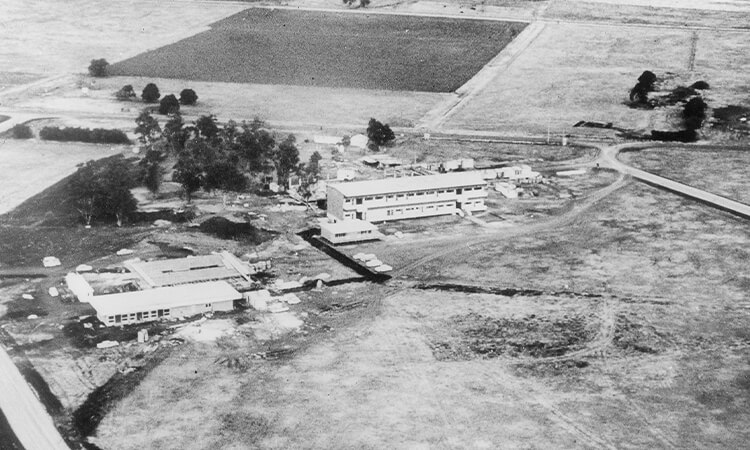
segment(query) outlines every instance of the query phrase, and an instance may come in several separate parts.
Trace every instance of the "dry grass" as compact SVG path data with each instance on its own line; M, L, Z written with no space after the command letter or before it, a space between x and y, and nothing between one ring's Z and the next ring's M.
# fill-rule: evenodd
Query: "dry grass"
M84 94L78 89L67 89L52 97L29 99L22 105L54 111L100 111L106 114L131 114L134 118L142 108L149 106L139 101L119 103L112 94L126 84L132 84L139 95L147 83L154 82L158 86L162 96L172 93L178 96L181 90L187 88L194 89L199 97L198 104L193 107L182 107L183 115L215 114L220 120L251 120L257 116L273 125L299 126L318 125L327 128L340 129L342 133L364 132L371 116L387 122L415 123L438 103L447 98L451 94L344 89L304 86L285 86L203 82L162 79L150 79L131 77L113 77L97 80L97 89Z
M593 0L588 2L582 1L552 2L544 15L549 18L568 20L581 20L599 22L609 22L645 25L693 26L748 28L746 18L750 8L746 2L723 2L719 0L659 0L655 1L641 0Z
M73 0L64 2L9 0L3 3L2 27L0 27L0 67L7 71L48 74L71 72L86 72L91 59L104 58L113 63L152 48L158 47L196 33L208 24L244 9L245 5L234 3L214 3L210 9L201 3L193 2L114 1L103 3L90 0Z
M0 177L3 181L3 194L0 200L0 214L10 211L26 199L63 179L75 171L77 165L86 161L114 155L123 151L122 146L111 146L87 144L53 143L34 140L19 140L7 139L0 142L0 154L2 158L0 165Z
M203 346L176 356L157 370L102 423L97 444L107 447L132 448L155 445L165 448L251 447L268 448L379 448L519 446L569 448L613 446L698 448L739 446L747 439L748 369L743 356L747 345L746 289L750 281L736 270L749 257L744 249L750 241L744 222L640 184L631 184L585 213L569 228L488 243L447 256L411 274L468 284L539 289L544 294L512 296L413 290L396 282L394 287L370 287L355 294L356 299L379 304L373 315L337 326L337 332L317 339L289 361L254 364L242 375L208 364L218 349ZM600 330L569 363L527 355L445 362L437 361L430 344L456 336L446 326L451 317L473 314L499 321L538 317L540 321L585 315L587 330ZM585 291L601 297L583 297Z
M546 133L548 124L553 131L568 130L579 120L613 122L616 126L640 129L649 129L660 126L664 119L664 111L647 111L630 109L623 104L640 73L647 68L658 74L668 72L685 73L690 50L690 32L676 30L648 29L635 29L622 27L572 24L548 24L541 34L511 65L444 124L447 129L497 130L523 132Z

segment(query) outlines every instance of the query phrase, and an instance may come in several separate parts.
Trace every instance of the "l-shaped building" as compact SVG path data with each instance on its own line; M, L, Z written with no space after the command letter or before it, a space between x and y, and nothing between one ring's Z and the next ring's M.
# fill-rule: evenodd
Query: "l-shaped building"
M377 222L448 214L452 214L459 210L473 212L486 211L485 199L487 195L485 180L476 172L459 172L443 174L380 179L374 180L328 184L327 189L327 213L330 219L339 220L357 219L372 222Z

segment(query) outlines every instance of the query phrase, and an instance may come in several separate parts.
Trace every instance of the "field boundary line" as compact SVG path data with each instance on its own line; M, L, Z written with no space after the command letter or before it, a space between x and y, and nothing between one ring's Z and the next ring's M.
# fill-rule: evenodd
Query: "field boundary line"
M378 15L384 15L414 17L422 17L452 19L465 20L492 21L503 22L530 23L530 20L523 20L516 17L512 18L508 17L492 16L465 15L402 11L379 9L346 9L324 8L293 6L253 5L252 5L247 9L253 9L282 10L332 13L351 14Z
M509 68L513 63L536 39L547 26L544 22L539 21L531 24L527 27L508 45L502 50L468 81L456 90L457 98L449 104L442 104L439 109L428 112L425 118L429 117L429 121L425 120L421 125L425 128L432 129L439 129L454 115L481 92L505 70Z

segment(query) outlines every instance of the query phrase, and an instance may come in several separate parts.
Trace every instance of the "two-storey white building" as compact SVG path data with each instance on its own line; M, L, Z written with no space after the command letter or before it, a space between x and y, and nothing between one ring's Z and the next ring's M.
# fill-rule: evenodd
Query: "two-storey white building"
M327 211L329 218L336 220L358 219L373 222L396 220L450 214L454 214L457 209L472 212L486 211L485 199L487 197L486 182L479 174L472 172L447 173L446 174L392 178L354 182L330 183L327 188Z

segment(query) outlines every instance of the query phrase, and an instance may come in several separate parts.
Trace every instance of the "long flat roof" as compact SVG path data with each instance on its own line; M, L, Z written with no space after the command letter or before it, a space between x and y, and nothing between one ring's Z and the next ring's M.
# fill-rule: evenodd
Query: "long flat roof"
M118 314L127 314L145 311L151 311L159 309L168 309L207 303L238 300L242 298L241 294L225 281L210 282L168 287L163 287L131 292L94 296L89 299L89 303L102 315L110 316Z
M452 188L487 184L478 173L470 172L456 172L444 174L390 178L353 182L329 183L329 188L337 190L346 197L350 197L389 194L394 193Z
M232 278L242 276L241 272L227 258L225 254L216 254L174 259L160 260L148 262L127 262L124 266L136 273L150 285L156 287Z

